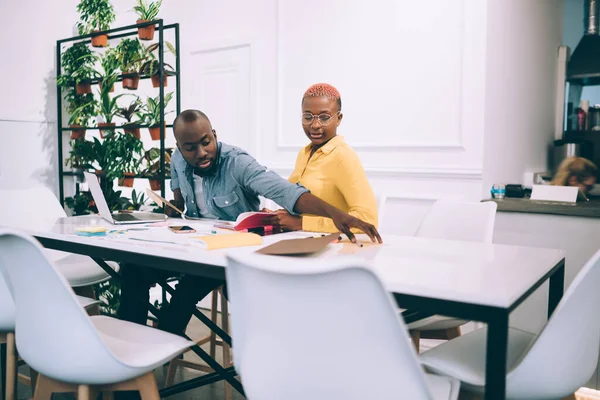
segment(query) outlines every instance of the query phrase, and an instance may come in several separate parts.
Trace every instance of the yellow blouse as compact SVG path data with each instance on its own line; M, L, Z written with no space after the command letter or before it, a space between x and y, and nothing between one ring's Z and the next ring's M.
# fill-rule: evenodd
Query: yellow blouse
M313 194L326 202L351 215L376 226L378 221L376 198L357 154L344 140L342 136L336 136L320 148L310 157L312 144L308 145L300 151L297 157L295 168L288 180L293 183L299 183L306 187ZM338 230L330 218L307 215L302 215L302 227L304 231L323 232L337 232Z

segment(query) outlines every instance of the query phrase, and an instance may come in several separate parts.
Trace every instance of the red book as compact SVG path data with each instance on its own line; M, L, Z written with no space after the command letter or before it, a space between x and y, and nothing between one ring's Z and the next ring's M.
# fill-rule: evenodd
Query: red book
M260 227L268 227L272 226L267 222L267 217L274 215L272 213L260 212L247 212L239 215L235 222L219 221L214 224L214 227L218 228L229 229L239 231Z

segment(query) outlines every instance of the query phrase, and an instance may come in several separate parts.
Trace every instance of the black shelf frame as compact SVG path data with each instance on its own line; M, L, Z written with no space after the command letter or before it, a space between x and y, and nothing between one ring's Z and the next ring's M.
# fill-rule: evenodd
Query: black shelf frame
M165 116L164 99L165 93L164 76L174 76L176 84L175 90L176 116L181 112L180 46L180 32L178 23L165 25L162 19L130 25L94 33L57 40L56 45L56 79L60 77L62 71L61 60L61 44L76 42L91 45L92 36L106 34L109 40L134 36L138 36L138 28L154 25L158 34L158 54L159 68L158 72L160 83L159 88L160 108L161 112L160 121L160 167L158 179L161 183L161 196L165 198L165 180L167 176L165 172L165 130L173 125L165 125ZM81 172L64 171L63 164L63 132L75 130L111 130L124 129L124 126L106 127L83 127L79 128L63 127L62 108L63 96L62 89L57 83L57 114L58 160L59 200L64 207L64 176L80 176ZM164 67L164 30L174 30L175 40L175 71L167 71ZM127 128L147 128L149 125L128 125ZM151 77L143 74L139 79L148 79ZM119 75L118 81L122 81L125 75ZM97 83L98 79L91 82Z

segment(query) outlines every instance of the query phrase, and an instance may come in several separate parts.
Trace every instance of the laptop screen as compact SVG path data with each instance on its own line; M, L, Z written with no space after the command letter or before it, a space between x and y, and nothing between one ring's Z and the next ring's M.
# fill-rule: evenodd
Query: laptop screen
M99 212L100 216L108 221L113 222L113 218L99 183L97 175L87 172L83 172L91 192L92 196L97 207Z

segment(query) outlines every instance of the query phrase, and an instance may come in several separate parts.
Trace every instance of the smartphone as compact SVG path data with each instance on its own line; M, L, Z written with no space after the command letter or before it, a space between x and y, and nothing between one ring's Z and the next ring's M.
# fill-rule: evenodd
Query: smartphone
M196 232L196 230L189 226L169 226L169 228L172 232L177 233L192 233Z

